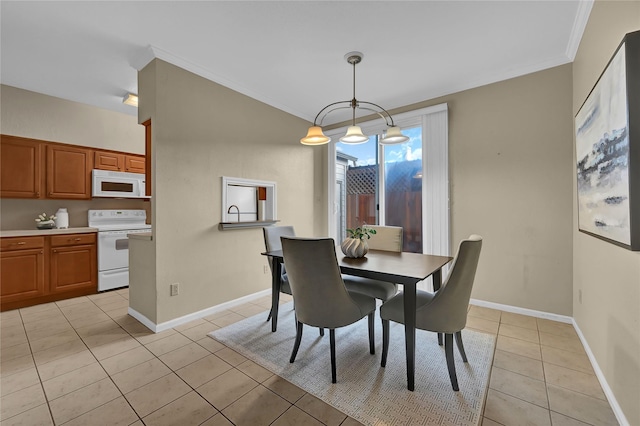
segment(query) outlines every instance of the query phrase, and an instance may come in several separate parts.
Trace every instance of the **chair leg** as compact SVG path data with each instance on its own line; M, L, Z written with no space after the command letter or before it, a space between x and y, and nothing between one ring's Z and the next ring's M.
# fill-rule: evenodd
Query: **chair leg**
M320 336L324 336L325 332L324 334L324 328L319 328L319 334Z
M461 331L459 331L455 333L455 335L456 343L463 361L464 362L468 362L466 354L464 348L462 338Z
M437 333L438 343L441 347L443 344L443 333Z
M270 309L266 322L269 322L270 321L272 316L272 311L274 310Z
M374 332L374 316L375 310L368 315L368 324L369 338L370 354L375 354Z
M446 333L444 336L445 344L445 353L447 364L449 374L452 386L454 391L459 391L459 388L455 368L455 364L453 354L453 334Z
M389 325L389 320L386 320L382 319L383 339L383 349L381 361L381 367L385 367L386 365L388 351L389 343L389 332L390 334Z
M336 358L335 337L335 329L330 329L330 341L331 361L332 379L332 383L336 383Z
M291 355L290 362L292 364L295 360L301 341L303 329L303 323L297 321L296 328L296 336L293 350Z

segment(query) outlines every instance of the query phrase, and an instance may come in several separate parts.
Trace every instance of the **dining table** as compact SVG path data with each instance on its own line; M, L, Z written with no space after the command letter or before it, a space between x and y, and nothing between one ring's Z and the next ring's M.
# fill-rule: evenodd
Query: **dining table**
M338 246L336 252L338 264L343 274L357 276L399 284L403 285L404 321L407 377L407 386L410 391L414 391L415 361L416 311L416 304L417 284L431 276L434 292L440 288L442 281L442 268L451 261L453 257L406 252L395 252L379 250L369 250L365 257L359 258L350 258L342 255ZM272 332L277 331L277 323L282 270L284 259L282 250L264 252L260 254L270 257L272 274Z

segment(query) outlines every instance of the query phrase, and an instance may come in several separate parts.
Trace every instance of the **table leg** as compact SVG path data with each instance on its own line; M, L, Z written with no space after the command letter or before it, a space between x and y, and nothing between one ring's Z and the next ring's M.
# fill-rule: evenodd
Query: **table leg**
M434 272L432 276L432 283L434 292L438 291L440 289L441 285L442 275L441 270L437 270L439 271ZM437 333L438 344L441 346L443 345L443 333Z
M272 256L272 309L271 307L272 315L272 332L275 332L277 329L278 309L279 305L279 297L281 288L281 284L282 266L281 261L277 258Z
M406 358L407 376L408 390L413 391L414 389L415 365L415 361L416 311L416 283L411 284L405 284L403 292L405 332Z

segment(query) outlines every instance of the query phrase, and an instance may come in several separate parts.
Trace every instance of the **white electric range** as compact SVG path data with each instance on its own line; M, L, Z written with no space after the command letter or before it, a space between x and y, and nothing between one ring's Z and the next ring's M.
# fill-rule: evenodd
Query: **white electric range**
M98 229L98 291L102 291L129 286L129 258L128 249L129 245L128 234L134 233L151 232L151 225L146 224L146 210L88 210L88 226Z

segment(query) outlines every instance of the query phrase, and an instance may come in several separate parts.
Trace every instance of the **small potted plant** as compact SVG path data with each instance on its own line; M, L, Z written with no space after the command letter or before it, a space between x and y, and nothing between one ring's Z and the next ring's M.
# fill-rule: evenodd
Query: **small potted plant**
M55 228L55 224L54 220L56 219L56 216L54 215L47 216L46 213L41 213L35 220L38 229L51 229Z
M365 225L352 229L347 229L347 237L341 244L341 249L346 257L355 258L360 258L365 256L368 251L368 247L367 240L371 238L371 235L376 235L376 230L367 227Z

